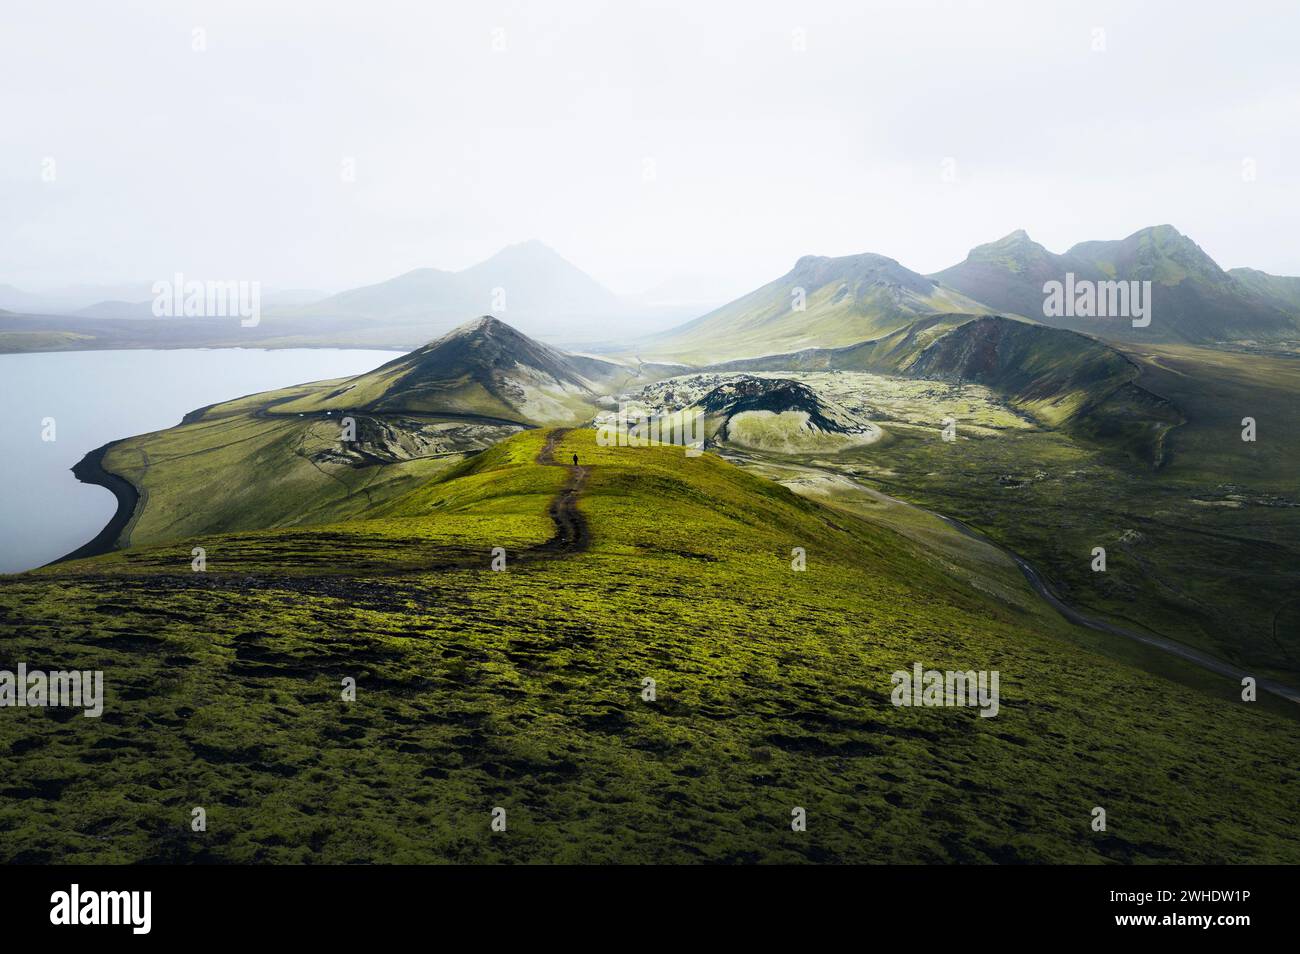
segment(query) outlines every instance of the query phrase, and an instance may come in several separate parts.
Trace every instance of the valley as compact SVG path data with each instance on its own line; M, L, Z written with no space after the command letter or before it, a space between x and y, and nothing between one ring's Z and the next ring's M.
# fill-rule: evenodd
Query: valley
M368 374L255 395L192 412L179 427L114 443L99 457L108 480L127 480L138 496L83 556L122 547L212 534L319 525L366 516L522 430L554 424L604 426L618 414L677 420L700 415L704 445L748 464L824 471L958 521L1025 559L1048 581L1043 596L1156 641L1169 639L1275 682L1295 685L1300 668L1291 543L1300 513L1290 482L1295 448L1287 423L1300 381L1289 361L1157 345L1127 354L1080 336L997 318L938 315L902 332L842 349L812 350L664 377L675 368L624 364L565 354L533 341L493 318L481 318ZM1270 450L1235 439L1243 408L1261 415ZM1094 567L1098 548L1105 553L1105 569Z
M715 442L721 452L797 470L809 465L971 525L1037 566L1065 602L1080 611L1196 648L1267 679L1300 684L1300 633L1293 613L1300 509L1290 465L1300 454L1290 430L1266 456L1240 440L1239 410L1222 407L1205 392L1207 354L1181 352L1185 373L1198 375L1178 390L1143 366L1140 380L1188 418L1169 432L1167 458L1158 469L1118 451L1124 444L1096 439L1094 432L1056 426L982 385L854 372L758 371L764 378L796 380L879 428L880 436L869 444L841 445L801 434L798 422L790 422L780 439L747 440L743 432ZM1295 382L1284 376L1284 389L1271 399L1263 388L1254 388L1260 412L1287 429L1295 414L1287 396ZM677 382L691 377L660 382L646 391L689 395ZM1107 551L1104 572L1091 569L1096 546ZM702 376L705 385L733 375ZM944 440L945 425L952 428L953 440ZM1282 360L1277 373L1293 373Z

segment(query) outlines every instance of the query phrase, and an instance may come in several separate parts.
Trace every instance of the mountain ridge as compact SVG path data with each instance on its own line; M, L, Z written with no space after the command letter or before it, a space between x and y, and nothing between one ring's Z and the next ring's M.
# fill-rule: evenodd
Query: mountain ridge
M931 275L1000 312L1015 314L1049 326L1122 340L1151 342L1178 341L1203 344L1256 338L1285 339L1300 334L1300 304L1289 313L1263 292L1222 269L1200 246L1173 226L1165 224L1143 228L1119 240L1091 240L1077 243L1061 254L1052 253L1021 230L972 249L964 261ZM1044 306L1046 282L1064 282L1070 273L1076 282L1151 282L1151 323L1145 327L1134 327L1125 315L1103 318L1048 315Z
M710 361L757 357L774 351L853 344L903 327L928 314L957 311L986 312L990 309L881 254L863 253L843 257L802 256L788 273L695 320L643 340L642 353L667 360L687 360L704 356Z

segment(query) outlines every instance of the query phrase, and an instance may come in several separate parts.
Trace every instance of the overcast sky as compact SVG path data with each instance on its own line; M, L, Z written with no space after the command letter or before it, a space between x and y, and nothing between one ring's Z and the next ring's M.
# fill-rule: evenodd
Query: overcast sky
M1300 55L1300 4L1157 2L706 3L274 2L0 2L0 281L36 290L61 283L147 281L173 274L337 290L424 266L460 269L513 242L537 237L617 292L634 293L667 281L706 281L725 298L777 277L802 254L884 253L921 272L962 260L970 247L1022 227L1053 251L1168 221L1222 263L1300 276Z

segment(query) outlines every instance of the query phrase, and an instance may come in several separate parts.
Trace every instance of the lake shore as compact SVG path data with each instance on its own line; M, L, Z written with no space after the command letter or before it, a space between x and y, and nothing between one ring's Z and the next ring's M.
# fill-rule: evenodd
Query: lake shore
M131 349L0 355L0 371L10 403L1 431L8 451L0 457L0 479L8 491L0 501L0 574L18 574L60 561L122 549L147 502L147 492L103 471L116 467L116 456L104 457L111 442L172 427L197 410L244 395L274 390L302 382L354 376L400 355L395 351L312 349L139 350ZM57 441L46 428L45 418L57 422ZM122 476L135 481L135 470L121 470Z
M109 521L92 540L73 551L45 565L52 565L72 560L101 555L115 549L117 540L134 515L139 504L140 496L134 485L124 478L104 469L103 460L107 452L118 442L114 441L89 452L72 468L73 475L82 483L104 487L115 495L117 509Z

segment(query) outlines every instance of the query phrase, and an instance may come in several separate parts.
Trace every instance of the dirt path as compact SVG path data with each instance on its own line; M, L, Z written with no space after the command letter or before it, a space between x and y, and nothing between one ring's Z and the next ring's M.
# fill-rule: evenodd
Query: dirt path
M556 527L555 536L545 543L529 549L524 555L533 554L552 558L558 555L585 551L590 545L590 534L586 518L577 508L577 499L590 472L588 467L554 461L554 451L557 444L570 431L569 427L551 431L544 446L535 459L541 465L564 467L570 471L569 480L550 504L548 512Z
M156 592L160 589L280 589L363 602L377 599L386 585L409 585L427 573L473 569L480 563L458 561L428 566L421 569L377 570L362 571L354 575L345 568L342 572L323 574L155 574L140 578L115 577L115 585L124 588L142 586ZM555 447L571 429L561 428L551 431L534 461L540 465L567 468L570 477L549 504L548 513L555 525L555 534L547 541L510 554L512 565L543 560L564 559L587 550L591 539L587 520L576 505L591 468L555 461ZM103 580L103 575L91 573L62 576L65 581ZM129 483L123 481L124 489L134 490ZM382 599L396 599L394 593ZM132 508L125 510L128 519ZM405 595L414 598L414 591Z

